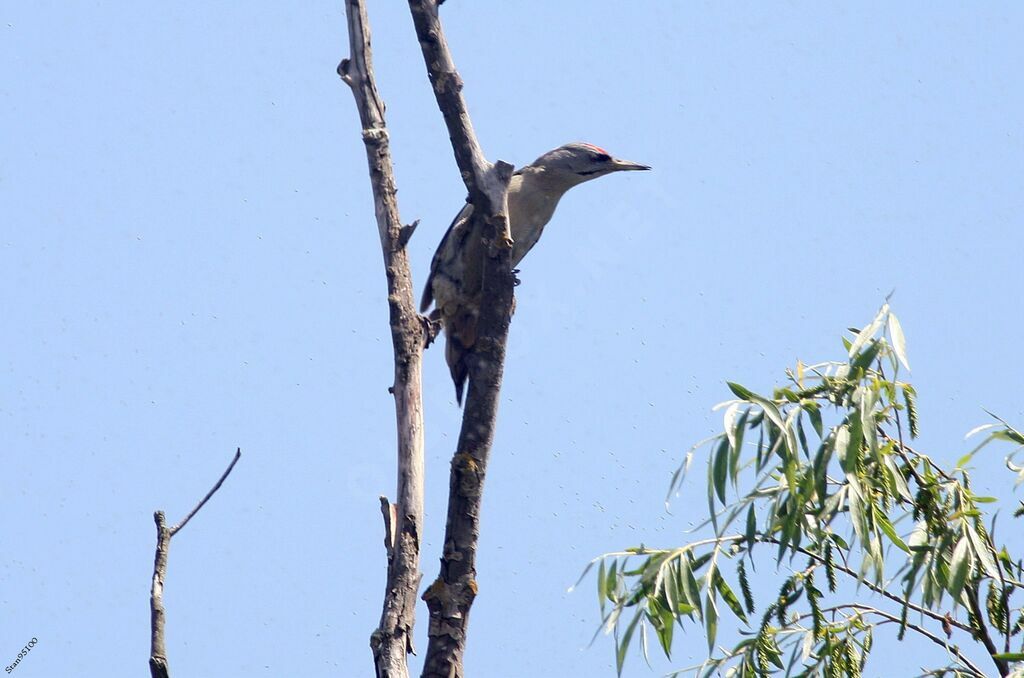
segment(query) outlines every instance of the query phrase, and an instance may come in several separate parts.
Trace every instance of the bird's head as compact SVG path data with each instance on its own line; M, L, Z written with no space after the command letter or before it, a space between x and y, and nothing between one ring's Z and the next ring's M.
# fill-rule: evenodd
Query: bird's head
M574 185L618 171L649 170L649 166L613 157L605 150L592 144L575 142L563 145L544 154L531 164L530 168L544 173L551 179L556 179L569 185Z

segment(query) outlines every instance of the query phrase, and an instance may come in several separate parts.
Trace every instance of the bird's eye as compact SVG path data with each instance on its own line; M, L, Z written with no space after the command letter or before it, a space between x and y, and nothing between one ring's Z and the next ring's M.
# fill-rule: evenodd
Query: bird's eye
M602 153L603 154L595 154L592 159L595 162L606 162L611 160L610 155Z

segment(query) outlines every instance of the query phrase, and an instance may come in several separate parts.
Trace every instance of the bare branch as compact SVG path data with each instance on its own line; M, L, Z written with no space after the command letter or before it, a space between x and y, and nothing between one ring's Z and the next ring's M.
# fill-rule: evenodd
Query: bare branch
M388 389L395 397L398 465L396 507L391 525L393 550L390 555L381 620L370 640L378 678L404 678L408 676L407 654L413 652L412 633L415 621L416 598L421 578L419 570L420 537L423 513L424 437L421 376L422 352L427 340L426 326L417 313L407 252L405 246L415 226L403 227L398 210L394 175L384 114L385 108L376 87L373 71L369 21L363 0L346 0L345 6L351 56L339 64L338 73L352 91L360 118L387 281L387 292L395 365L394 385Z
M236 452L231 462L216 483L200 502L193 508L185 518L176 525L170 529L170 536L177 534L198 512L221 486L226 478L231 472L241 456L240 448L236 448Z
M164 511L157 511L153 514L157 530L157 544L155 553L154 570L151 586L151 652L149 661L152 678L169 678L169 668L167 658L164 633L165 625L165 610L162 597L167 568L170 539L190 521L221 486L239 460L241 452L238 448L231 462L213 487L206 495L187 515L183 520L173 527L167 527Z
M474 208L475 230L484 241L483 283L477 339L469 359L469 390L456 452L452 459L446 532L439 576L423 595L430 612L429 640L423 673L424 678L462 678L469 611L477 592L475 563L479 534L482 493L488 458L493 441L513 297L514 282L510 262L512 244L507 215L507 192L513 166L500 161L493 166L486 160L475 135L462 92L462 82L449 51L434 0L408 0L432 88L449 132L456 160Z

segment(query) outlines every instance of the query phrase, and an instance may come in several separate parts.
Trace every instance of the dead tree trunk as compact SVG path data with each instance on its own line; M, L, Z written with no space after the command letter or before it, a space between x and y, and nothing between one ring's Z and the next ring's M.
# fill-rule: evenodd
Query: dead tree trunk
M423 595L430 613L427 653L423 673L424 678L461 678L470 608L478 590L475 563L480 530L480 515L483 485L494 434L512 304L514 279L510 270L511 240L507 215L507 192L513 166L500 161L492 166L481 152L462 93L462 83L447 46L435 0L408 0L431 84L450 135L456 161L474 206L473 217L482 219L486 255L483 267L483 283L478 338L470 358L469 390L456 452L452 460L447 521L439 576Z
M395 367L394 383L390 390L394 397L396 410L398 471L396 505L389 505L386 497L381 497L385 528L385 548L389 562L381 621L370 640L378 678L407 678L408 674L407 654L412 653L416 600L420 580L419 555L423 508L424 443L421 374L422 352L426 342L425 324L417 312L406 247L415 225L403 226L399 217L394 176L384 115L384 105L376 88L373 71L369 25L363 0L346 0L346 11L351 57L340 62L338 73L352 91L360 117L369 170L378 230L384 259Z

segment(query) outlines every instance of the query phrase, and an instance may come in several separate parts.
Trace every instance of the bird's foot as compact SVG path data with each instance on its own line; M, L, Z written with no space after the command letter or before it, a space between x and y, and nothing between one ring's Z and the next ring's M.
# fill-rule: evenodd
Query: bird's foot
M522 281L519 279L518 274L520 273L520 269L512 269L511 272L513 282L513 286L516 287L520 285Z
M440 333L442 328L442 323L439 314L435 312L428 316L420 315L419 318L424 330L424 349L428 348L434 341Z

